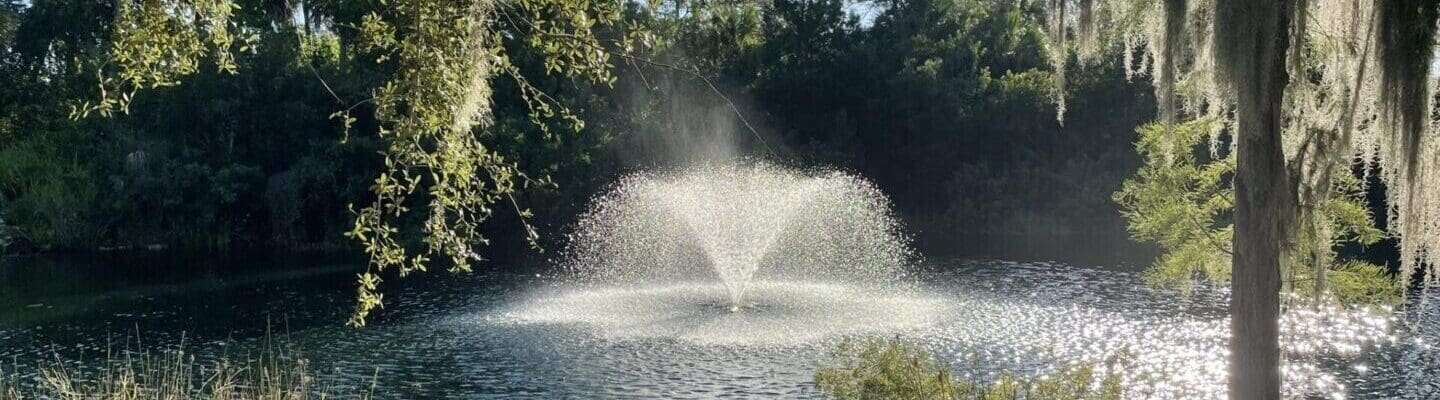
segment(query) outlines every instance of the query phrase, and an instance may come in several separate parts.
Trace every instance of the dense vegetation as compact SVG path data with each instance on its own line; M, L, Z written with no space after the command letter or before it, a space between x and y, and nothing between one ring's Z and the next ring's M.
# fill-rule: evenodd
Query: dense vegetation
M1228 145L1213 146L1205 140L1216 121L1211 118L1166 126L1157 123L1141 126L1136 147L1145 158L1144 166L1115 194L1135 238L1158 243L1165 251L1147 272L1150 280L1158 285L1188 291L1195 280L1226 282L1231 280L1230 259L1233 254L1233 234L1235 155ZM1376 246L1385 235L1370 212L1362 177L1354 173L1335 174L1331 183L1334 194L1316 205L1315 218L1299 229L1287 246L1290 254L1281 265L1284 290L1306 300L1338 300L1346 304L1384 304L1400 301L1403 283L1384 266L1376 264L1354 249Z
M255 354L223 354L217 359L198 359L194 349L181 344L162 350L108 352L93 368L62 359L21 364L12 359L8 364L0 363L0 400L51 399L156 400L207 399L213 400L308 399L371 399L377 397L375 390L377 371L365 382L338 382L319 371L285 338L273 339L267 333L264 346Z
M951 367L917 345L898 339L869 339L843 343L839 345L831 362L815 373L816 386L829 398L842 400L881 399L1073 400L1117 400L1125 397L1126 392L1119 369L1125 367L1117 357L1103 364L1083 363L1069 367L1052 375L1025 379L1004 372L991 382L981 382L952 376Z
M1041 8L1037 4L957 1L886 1L849 9L840 1L780 1L721 6L687 5L694 13L629 11L624 18L654 33L654 43L629 58L617 58L614 86L547 73L543 52L519 40L506 43L510 58L534 86L574 111L586 123L580 134L567 133L564 120L533 125L525 96L510 79L495 79L492 134L483 139L498 154L515 161L532 186L515 194L520 209L532 209L542 238L554 238L594 190L630 168L681 163L718 154L776 157L799 164L826 164L859 171L890 193L923 241L943 250L959 234L1075 234L1101 231L1119 240L1124 227L1108 197L1140 162L1130 147L1133 127L1153 116L1148 90L1126 81L1115 61L1071 70L1070 116L1063 126L1043 115L1054 115ZM346 205L367 203L386 143L371 134L376 123L367 113L353 111L354 121L328 117L336 110L368 110L369 89L395 72L347 49L364 44L349 25L367 10L364 4L320 4L279 22L264 7L245 7L233 17L254 44L233 53L236 75L205 66L179 84L137 94L126 113L109 118L71 118L73 109L94 98L114 10L110 4L76 1L7 2L2 8L0 110L0 214L19 247L78 250L155 244L207 248L260 245L290 247L341 246L354 218ZM501 247L524 248L518 212L499 212L481 229L506 231L493 237Z
M1232 396L1278 397L1278 321L1281 287L1362 300L1393 295L1402 289L1382 267L1336 255L1341 244L1372 245L1383 239L1367 204L1368 172L1381 177L1389 235L1399 239L1399 267L1433 284L1440 238L1437 161L1434 157L1431 66L1440 5L1432 1L1354 2L1211 2L884 0L871 3L783 0L717 4L656 1L644 4L571 0L348 2L185 0L96 2L4 0L0 5L0 240L6 251L99 249L153 244L193 248L346 246L341 233L361 243L372 267L361 277L357 321L379 303L378 272L425 270L433 257L465 271L491 236L543 247L595 189L627 169L746 154L857 170L889 192L923 242L941 248L973 233L1040 235L1119 232L1110 194L1125 208L1132 232L1167 249L1151 275L1161 282L1233 279ZM1128 82L1135 48L1144 48L1140 72L1152 75L1163 126L1142 129L1138 155L1128 149L1132 127L1151 117L1149 93ZM517 235L486 235L497 228L522 231ZM1139 165L1139 176L1119 185Z

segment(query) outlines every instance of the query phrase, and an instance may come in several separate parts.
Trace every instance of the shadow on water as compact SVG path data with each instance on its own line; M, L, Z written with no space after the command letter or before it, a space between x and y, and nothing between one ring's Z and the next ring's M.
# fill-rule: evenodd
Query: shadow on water
M167 299L224 296L244 296L243 289L268 282L299 282L315 276L354 272L357 264L349 257L334 254L247 252L208 254L139 251L10 257L0 260L0 328L21 327L84 318L86 314L118 312L132 305L163 298Z
M172 336L185 335L191 342L264 335L268 323L288 330L335 323L345 312L343 296L313 296L318 293L343 293L352 290L350 278L360 265L350 256L341 254L264 252L259 251L218 254L140 251L79 254L54 254L0 259L0 344L0 354L53 353L63 356L97 356L92 352L139 342L161 346L174 342ZM290 318L294 315L312 315L324 317Z
M936 236L938 235L918 235L916 246L930 258L990 259L1018 261L1052 261L1076 265L1095 266L1131 271L1139 271L1150 265L1160 254L1159 249L1152 245L1137 243L1120 234L1112 233L1097 233L1092 235L1085 234L1069 235L983 235L977 234Z

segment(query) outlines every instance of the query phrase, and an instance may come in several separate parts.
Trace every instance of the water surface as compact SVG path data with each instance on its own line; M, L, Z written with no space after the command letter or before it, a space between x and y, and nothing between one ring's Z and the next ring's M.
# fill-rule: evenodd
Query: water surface
M467 398L616 398L815 397L810 377L837 341L850 334L885 334L917 340L951 362L959 374L987 379L1003 368L1026 374L1046 374L1058 366L1125 353L1136 395L1154 398L1216 398L1224 388L1225 290L1202 288L1189 295L1147 288L1136 273L1125 269L995 261L938 260L926 263L915 292L868 298L844 291L825 299L822 288L757 287L759 304L733 314L710 299L726 297L723 287L703 282L663 289L640 287L587 293L524 268L492 269L464 276L437 274L390 285L387 306L371 327L358 330L340 326L350 310L354 264L291 258L266 266L182 268L172 265L91 266L10 260L0 274L0 360L93 359L112 347L167 347L183 340L204 358L256 349L267 327L302 348L317 370L337 382L364 382L377 375L380 393L396 397ZM1287 393L1315 397L1440 399L1440 307L1417 296L1398 310L1331 310L1292 312L1286 317ZM831 301L855 302L837 309L856 311L832 318L806 317L806 310ZM605 297L611 306L566 315L563 310L585 310L586 298L565 297L578 294ZM657 308L646 296L659 297L668 308Z

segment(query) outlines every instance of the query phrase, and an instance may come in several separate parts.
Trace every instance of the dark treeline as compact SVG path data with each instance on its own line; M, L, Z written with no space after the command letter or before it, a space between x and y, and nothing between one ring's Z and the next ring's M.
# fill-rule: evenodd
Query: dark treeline
M559 187L535 186L516 200L535 211L548 248L557 244L565 227L594 192L627 171L721 156L765 157L796 165L824 165L851 170L874 180L891 198L923 246L942 251L976 235L1081 236L1123 241L1125 225L1110 196L1141 162L1133 147L1134 128L1155 115L1148 84L1127 82L1116 55L1094 65L1071 65L1065 124L1057 121L1043 35L1043 1L908 0L850 4L838 0L668 4L651 12L633 9L630 18L654 31L659 42L632 57L614 57L620 80L611 88L546 75L537 54L514 42L511 55L535 84L578 112L587 125L583 132L543 131L530 122L513 82L495 81L495 124L485 132L487 143L518 159L528 176L552 176ZM349 246L342 234L352 223L347 204L363 202L381 161L373 129L356 128L347 136L331 113L354 105L359 126L370 124L363 98L388 73L369 60L344 58L353 35L346 26L372 4L318 3L314 18L297 11L291 23L274 23L264 7L245 8L238 19L266 38L253 50L237 53L240 75L206 69L178 86L143 92L126 116L72 119L72 106L96 95L95 65L102 57L112 3L80 0L5 1L0 8L0 233L27 247L77 250L155 244L192 248L262 245L289 248ZM498 249L522 246L520 221L503 211L490 224Z

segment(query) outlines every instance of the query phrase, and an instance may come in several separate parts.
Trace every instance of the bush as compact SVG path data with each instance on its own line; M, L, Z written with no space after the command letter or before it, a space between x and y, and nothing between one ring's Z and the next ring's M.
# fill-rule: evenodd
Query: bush
M1113 368L1107 368L1108 373L1098 376L1095 363L1088 363L1065 370L1057 375L1027 380L1007 372L994 382L975 382L959 380L952 376L948 365L915 344L893 339L870 339L859 341L846 341L839 346L831 364L818 370L815 375L816 385L826 397L841 400L864 399L962 399L1005 400L1102 400L1121 399L1123 394L1120 377ZM1108 366L1113 367L1115 363L1112 358Z

